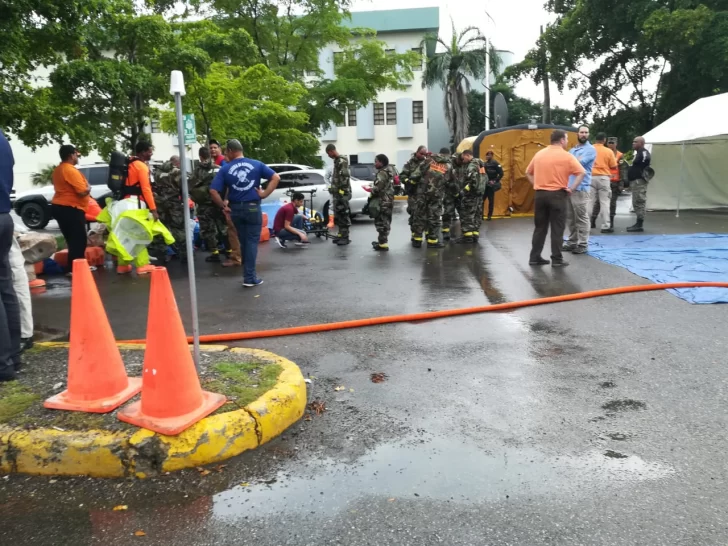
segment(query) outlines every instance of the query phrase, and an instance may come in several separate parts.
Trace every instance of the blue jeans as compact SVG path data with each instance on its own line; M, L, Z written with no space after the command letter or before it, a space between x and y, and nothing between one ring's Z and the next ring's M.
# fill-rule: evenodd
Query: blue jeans
M300 236L283 228L275 235L281 240L300 240ZM293 219L291 223L292 227L303 231L303 215L299 214L296 214Z
M257 281L256 270L256 263L258 247L262 226L262 214L259 200L241 203L230 203L231 218L237 230L239 240L243 259L243 279L245 283L253 283Z

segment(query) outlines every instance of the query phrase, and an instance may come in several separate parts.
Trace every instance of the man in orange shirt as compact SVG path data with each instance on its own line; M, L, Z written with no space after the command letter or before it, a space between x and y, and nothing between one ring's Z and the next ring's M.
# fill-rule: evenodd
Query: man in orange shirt
M612 170L617 168L617 163L614 152L605 146L606 138L606 134L601 132L596 135L594 147L596 151L596 158L592 170L592 180L590 202L591 227L595 229L597 220L600 214L603 218L601 229L609 228L610 225L608 220L611 186L610 181ZM597 202L600 212L594 213Z
M153 154L153 146L148 142L140 141L136 144L135 151L135 155L130 158L124 198L134 196L139 196L140 201L146 204L155 220L159 219L151 186L150 173L148 164Z
M154 149L150 142L138 141L135 147L135 155L130 158L126 183L123 198L137 196L139 200L139 206L146 205L155 221L160 220L151 186L150 173L147 162L151 160ZM122 274L130 273L132 269L131 265L119 265L117 268L117 273ZM139 267L136 273L141 274L149 273L154 269L154 265L150 265Z
M58 223L68 249L68 260L66 268L67 275L71 274L74 259L84 259L87 242L85 211L89 201L90 187L84 176L76 167L80 155L73 145L62 145L59 152L62 162L53 172L52 177L55 193L51 201L51 209L53 217Z
M564 261L562 255L562 246L566 220L567 200L572 191L580 185L586 173L579 160L567 152L568 136L564 130L554 130L551 135L551 145L537 153L533 158L527 168L526 175L536 191L535 200L535 226L529 265L537 266L551 264L555 267L565 266L569 263ZM550 225L551 231L551 262L540 257ZM575 176L570 186L569 176Z

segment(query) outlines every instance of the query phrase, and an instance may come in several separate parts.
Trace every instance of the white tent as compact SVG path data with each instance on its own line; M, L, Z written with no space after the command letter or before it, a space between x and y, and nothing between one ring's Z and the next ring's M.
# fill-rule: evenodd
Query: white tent
M675 210L686 209L698 209L728 207L728 93L700 99L644 135L648 147L651 151L655 177L650 181L648 195L648 208L656 210Z

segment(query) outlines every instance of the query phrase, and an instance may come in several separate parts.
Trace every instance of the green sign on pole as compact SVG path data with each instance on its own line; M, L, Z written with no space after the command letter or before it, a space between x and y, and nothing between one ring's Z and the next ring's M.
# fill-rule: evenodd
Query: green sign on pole
M194 114L187 114L183 116L184 138L184 142L187 146L187 144L192 144L196 143L196 127Z

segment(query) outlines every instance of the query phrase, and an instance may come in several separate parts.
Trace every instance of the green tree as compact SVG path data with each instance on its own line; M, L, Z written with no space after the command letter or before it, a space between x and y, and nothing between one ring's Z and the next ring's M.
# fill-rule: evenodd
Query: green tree
M517 95L513 87L501 79L491 87L491 99L490 112L494 113L494 101L497 93L502 93L508 106L508 126L532 123L541 123L543 104ZM468 97L470 120L470 135L477 135L483 130L485 121L484 94L475 90L471 90ZM557 125L572 126L575 120L573 111L556 107L552 109L552 124ZM494 127L492 119L490 127Z
M347 25L349 0L212 0L208 2L191 0L191 6L200 13L215 14L215 21L224 29L242 29L251 36L255 49L255 59L288 81L296 81L304 85L308 91L305 100L298 107L309 115L309 131L317 133L324 127L342 120L341 109L357 108L372 102L382 90L404 88L403 83L412 79L412 67L421 60L416 53L386 54L384 42L378 41L371 30L351 28ZM319 55L323 49L333 45L336 49L336 78L327 78L319 65Z
M52 175L57 165L50 165L45 167L38 172L31 173L30 179L33 186L46 186L52 184Z
M485 38L476 27L469 27L457 33L453 22L453 35L449 44L435 34L427 35L422 43L423 49L433 50L439 44L445 51L428 58L423 76L423 87L430 88L439 84L444 90L444 101L443 106L447 123L451 136L451 142L458 143L468 136L469 120L468 93L471 87L470 79L483 79L485 75ZM498 58L495 49L490 50L492 72L498 72Z
M43 125L54 122L50 114L47 93L36 89L35 71L43 67L52 65L64 58L73 59L83 52L82 44L89 24L106 12L120 5L116 0L0 0L0 105L0 127L19 135L30 129L23 139L29 145L44 144L35 140L35 131L31 129L34 123Z
M51 75L52 100L59 109L63 123L62 129L81 150L98 149L103 156L121 144L122 149L131 150L144 135L144 128L157 113L156 104L168 102L169 74L171 70L181 70L189 77L196 73L205 71L211 59L204 50L181 40L172 25L160 15L137 15L133 13L110 13L103 17L89 34L85 46L87 52L83 57L60 63ZM62 139L62 134L55 133L56 139Z
M318 139L308 131L308 115L296 108L306 94L305 88L298 83L286 81L261 63L247 69L222 63L214 63L205 77L196 79L186 88L187 94L183 100L185 112L194 113L197 119L205 119L209 125L212 137L219 139L238 138L244 146L246 154L266 162L284 162L288 161L302 163L321 162L316 157L319 146ZM176 132L176 120L173 112L165 110L162 114L162 129L171 133Z
M312 132L333 122L338 123L343 121L342 109L346 108L353 109L362 107L373 101L381 90L388 89L406 89L405 82L412 80L413 76L412 67L421 61L419 54L412 52L400 54L387 53L382 42L369 37L365 37L345 47L335 56L335 78L329 79L320 74L307 82L308 94L306 100L301 106L309 115L309 127Z
M637 133L643 133L700 97L728 90L728 43L725 39L728 29L728 7L723 0L616 0L610 3L599 0L549 0L546 7L556 15L556 20L542 36L537 45L512 72L516 74L527 75L539 84L546 71L561 90L568 87L579 91L575 112L578 118L608 119L618 115L621 125L626 115L634 118L628 125L638 128Z

